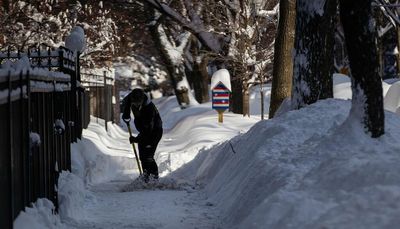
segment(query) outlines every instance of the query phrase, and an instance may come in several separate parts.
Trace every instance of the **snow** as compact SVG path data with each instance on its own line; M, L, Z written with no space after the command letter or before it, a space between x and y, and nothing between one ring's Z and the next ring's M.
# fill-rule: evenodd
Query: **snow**
M387 92L386 97L385 95L384 105L385 109L389 110L393 112L396 112L400 105L400 82L398 81L391 85L391 86ZM400 114L399 112L398 114Z
M221 69L213 73L211 80L211 83L210 88L212 89L220 82L221 82L231 91L232 91L231 86L231 81L229 71L225 69Z
M257 14L257 16L268 17L268 18L271 17L278 15L279 11L279 3L271 10L259 10Z
M380 139L373 140L366 135L356 121L345 122L350 108L350 102L331 98L297 111L291 111L275 119L259 122L248 132L209 150L201 152L195 160L173 175L186 179L189 175L198 183L205 185L208 198L222 213L222 219L225 223L223 228L389 228L399 221L398 216L400 205L396 201L400 196L400 187L398 183L400 179L398 163L400 159L398 152L400 145L395 142L399 135L400 119L392 113L386 113L388 126L386 135Z
M68 228L65 224L61 223L60 217L52 213L55 209L53 203L46 199L38 199L33 205L32 207L26 207L25 210L20 213L14 222L14 228L17 229L66 229Z
M28 225L29 220L44 224L44 228L167 228L396 228L400 223L400 152L400 117L391 111L385 111L386 133L381 138L373 139L366 135L360 123L350 116L351 100L338 98L323 100L295 111L288 111L273 119L261 121L256 107L260 89L253 88L250 96L253 114L250 118L230 113L225 114L224 123L218 123L217 113L211 109L211 103L201 104L181 110L174 97L161 98L154 101L163 119L164 133L155 157L159 167L162 182L172 181L179 186L160 188L140 190L133 187L131 182L138 174L126 127L108 123L108 132L105 131L103 120L92 119L88 129L84 130L82 140L72 146L72 173L61 173L59 184L61 226L57 215L46 215L45 219L37 214L21 213L17 222ZM342 96L348 93L349 87L338 87L349 82L344 75L336 75L334 81L337 95ZM398 87L396 83L390 85L385 99L392 109L399 109L391 96ZM269 95L270 85L265 85L266 102Z
M65 38L65 47L73 51L77 51L81 53L83 52L86 46L86 41L84 32L83 28L79 26L75 26L72 30L70 34Z
M128 78L133 76L133 72L131 67L130 69L130 66L126 65L118 65L116 66L115 67L115 77L118 78Z
M54 123L54 127L55 133L60 134L64 133L65 131L65 127L64 122L60 119L56 119Z
M162 45L165 49L170 59L175 66L179 66L183 61L183 56L184 50L188 44L189 40L191 34L188 32L183 33L181 36L180 43L179 41L179 46L173 41L170 40L167 35L163 26L159 25L157 29L160 35L160 40Z
M8 103L8 98L10 95L10 100L13 101L17 100L21 98L21 88L17 88L17 89L12 90L10 94L10 92L8 89L2 90L0 90L0 104L3 104ZM22 95L25 96L26 94L26 86L23 86L22 89Z
M30 147L39 146L41 143L41 138L39 134L35 132L30 132Z
M87 213L84 208L84 202L88 199L94 198L89 191L87 191L82 180L74 174L64 171L59 175L58 186L59 194L58 192L59 204L59 213L62 220L68 220L70 221L76 219L83 219L86 217Z
M104 127L96 123L96 119L92 118L90 128L82 130L84 138L77 144L72 144L71 154L72 166L72 172L82 179L86 185L87 183L95 184L105 182L124 174L124 170L134 170L133 163L132 164L133 156L130 146L125 140L129 138L127 133L119 129L114 129L113 125L109 125L113 135L117 139L110 139L107 134ZM99 120L100 123L104 123L104 120ZM127 158L132 158L131 161Z

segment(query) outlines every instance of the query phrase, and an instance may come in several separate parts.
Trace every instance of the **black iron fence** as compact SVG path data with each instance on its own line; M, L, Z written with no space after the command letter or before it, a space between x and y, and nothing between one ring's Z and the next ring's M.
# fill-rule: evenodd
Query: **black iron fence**
M45 52L0 52L0 64L7 67L0 70L0 188L0 228L12 228L14 220L22 209L40 198L48 198L57 206L57 191L58 175L61 170L71 170L71 143L76 141L82 134L82 128L88 125L90 118L86 109L89 105L89 97L80 85L79 66L70 51L64 48L56 50L49 50ZM7 62L13 62L24 55L29 62L30 66L8 67ZM42 69L31 69L32 65Z
M96 121L99 122L99 118L104 120L106 131L107 129L107 122L114 120L114 114L113 110L116 108L112 106L115 105L115 100L113 103L114 87L114 80L111 76L107 76L107 72L103 72L103 75L84 73L80 74L82 79L81 82L84 87L90 98L90 114L96 117Z

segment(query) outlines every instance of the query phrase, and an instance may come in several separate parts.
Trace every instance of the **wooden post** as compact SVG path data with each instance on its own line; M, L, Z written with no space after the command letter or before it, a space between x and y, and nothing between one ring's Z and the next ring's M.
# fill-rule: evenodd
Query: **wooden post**
M219 123L223 123L223 116L224 110L217 110L218 114L218 121Z

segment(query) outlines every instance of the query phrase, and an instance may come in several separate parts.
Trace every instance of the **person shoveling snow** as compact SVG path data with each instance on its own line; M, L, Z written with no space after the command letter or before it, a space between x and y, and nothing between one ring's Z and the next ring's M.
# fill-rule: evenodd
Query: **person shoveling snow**
M124 98L123 103L124 108L122 117L130 129L129 123L131 118L130 113L132 111L134 118L134 124L139 133L136 137L130 135L129 140L131 144L138 143L139 155L141 166L143 169L143 176L139 177L147 183L151 177L153 179L158 179L158 167L154 157L155 152L158 144L161 139L163 133L162 120L156 107L147 96L142 89L136 88ZM140 172L140 164L139 167Z

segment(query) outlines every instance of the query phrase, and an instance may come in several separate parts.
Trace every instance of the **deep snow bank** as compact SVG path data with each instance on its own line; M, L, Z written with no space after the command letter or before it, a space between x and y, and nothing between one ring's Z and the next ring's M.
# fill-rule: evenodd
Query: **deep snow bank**
M14 221L14 228L19 229L68 229L63 223L62 225L59 215L54 215L55 208L53 204L50 200L46 199L38 199L33 205L32 207L26 207L25 210L20 212L18 216Z
M136 164L132 163L134 155L133 157L131 146L127 140L129 137L127 133L111 124L108 125L109 129L108 134L105 130L102 119L97 123L96 118L92 118L88 128L83 130L83 138L76 143L71 145L72 172L82 179L87 184L94 184L108 181L117 177L123 176L126 171L134 170ZM120 141L116 141L116 139L120 139Z
M328 99L317 103L297 111L292 111L274 119L258 123L246 133L231 140L199 154L195 160L172 175L178 178L186 178L191 176L198 183L206 185L205 189L211 202L220 210L228 228L394 228L400 224L400 156L400 146L398 142L400 135L400 118L392 113L386 112L386 135L378 139L372 139L363 133L361 126L353 120L347 118L351 101Z

